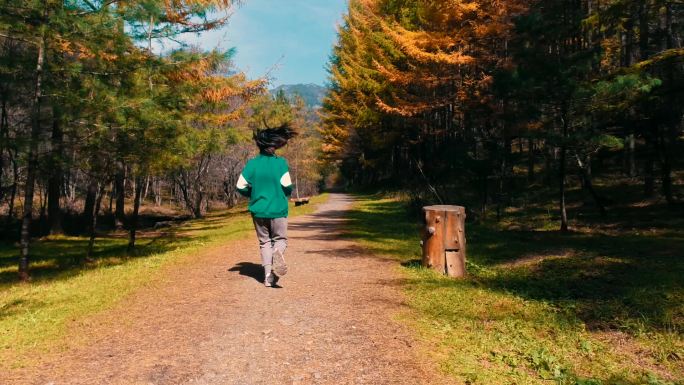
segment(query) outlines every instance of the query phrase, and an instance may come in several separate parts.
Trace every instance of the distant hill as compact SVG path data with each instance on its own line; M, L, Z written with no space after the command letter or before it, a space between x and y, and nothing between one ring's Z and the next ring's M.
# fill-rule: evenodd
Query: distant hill
M295 84L293 85L282 85L270 91L274 94L274 95L281 90L290 98L292 98L296 95L300 95L304 100L308 106L313 108L320 107L328 89L316 84Z

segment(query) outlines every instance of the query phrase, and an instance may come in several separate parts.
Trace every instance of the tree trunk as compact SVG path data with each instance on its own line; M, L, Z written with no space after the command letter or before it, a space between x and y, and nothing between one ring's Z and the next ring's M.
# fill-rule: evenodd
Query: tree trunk
M635 177L637 173L636 170L635 154L636 150L636 145L635 136L632 132L629 137L629 176L631 177Z
M53 126L51 140L52 149L51 160L51 167L50 176L48 182L48 208L49 234L63 234L61 206L60 205L61 193L63 182L62 150L63 142L63 133L61 125L61 113L58 107L53 107Z
M662 193L669 205L673 205L675 202L672 192L671 164L669 160L667 155L665 155L661 167Z
M178 178L176 178L176 182L182 195L182 199L185 206L189 211L193 212L193 206L190 197L188 189L189 182L188 179L189 179L188 174L186 170L181 170L179 174L180 174Z
M531 136L528 140L528 180L529 182L533 182L535 178L535 172L534 168L535 164L535 155L534 140Z
M580 170L583 182L582 184L586 191L590 193L596 205L599 210L602 217L606 217L606 210L603 204L603 200L596 191L593 186L589 165L589 161L583 162L579 155L577 154L575 155L577 163Z
M487 206L489 197L487 196L489 195L488 188L488 180L487 175L482 175L480 176L481 180L481 205L480 209L482 221L486 218L487 210Z
M34 94L32 102L31 121L31 131L28 154L28 160L23 213L20 238L20 254L18 270L19 278L25 281L29 279L29 259L30 231L32 222L35 181L37 172L38 160L38 144L40 136L41 126L41 110L43 69L45 57L45 31L38 41L37 63L36 68Z
M644 196L647 198L652 198L655 193L655 164L653 151L650 147L647 151L647 153L644 165Z
M566 165L567 144L568 128L568 123L566 114L564 112L562 117L563 131L563 142L561 146L559 164L559 185L560 189L559 198L559 208L561 221L560 232L568 232L568 224L566 204Z
M115 186L114 187L116 196L115 203L116 204L114 217L115 219L115 228L120 230L124 227L125 221L125 164L120 160L117 164L117 170L114 182Z
M143 201L147 200L149 192L150 181L150 177L148 176L147 176L144 183L145 187L144 186L144 191L142 194L142 201Z
M551 145L550 146L548 142L544 144L546 149L545 154L545 166L544 181L547 186L552 186L554 178L553 179L554 174L555 174L553 170L554 166L554 161L556 160L557 152L557 147Z
M153 188L155 204L157 206L161 206L162 204L162 195L161 180L156 178L154 184L153 183Z
M106 183L99 183L99 188L97 192L97 196L94 208L91 214L89 226L89 240L85 262L91 262L91 261L96 235L97 218L100 210L102 199L104 195Z
M194 197L194 201L192 207L193 216L198 219L203 217L202 209L202 205L204 198L204 193L202 185L199 182L199 177L195 180L195 184L194 188L195 190Z
M675 201L672 190L672 165L671 148L673 143L676 142L677 135L676 130L671 130L665 129L660 138L660 161L661 169L660 167L661 175L661 194L665 197L668 204L673 205Z
M89 182L88 186L85 199L84 206L82 214L83 222L85 224L89 223L92 211L93 211L96 203L98 187L98 182L93 179Z
M39 222L41 224L40 233L43 233L46 215L47 207L47 186L43 186L37 182L39 198L39 202L40 206L39 209L39 213L40 217Z
M466 263L465 208L460 206L450 206L440 205L423 207L424 226L421 232L422 246L423 250L422 257L422 265L452 277L464 277L466 273Z
M134 206L129 223L129 234L128 253L132 255L135 251L136 233L138 224L140 203L141 202L142 188L142 177L137 176L135 180Z
M198 218L196 219L202 218L202 210L203 194L199 191L198 190L195 194L195 199L194 204L192 210L194 218Z
M11 154L11 151L7 151L10 156L10 161L12 164L13 176L13 180L8 207L8 213L7 222L10 223L14 220L14 206L16 198L18 185L19 175L18 165L16 159L16 150L14 155Z
M5 148L4 146L5 142L8 138L8 132L9 128L7 123L7 109L6 94L3 89L2 97L3 99L0 105L0 202L4 197L4 190L2 184L4 177L4 172L5 168L4 159Z
M646 60L649 56L648 48L649 46L649 18L648 9L646 4L646 0L639 0L638 7L639 31L639 54L640 60Z
M111 185L111 190L109 194L108 212L111 216L113 213L113 207L114 198L116 193L114 192L116 191L114 182L112 182Z

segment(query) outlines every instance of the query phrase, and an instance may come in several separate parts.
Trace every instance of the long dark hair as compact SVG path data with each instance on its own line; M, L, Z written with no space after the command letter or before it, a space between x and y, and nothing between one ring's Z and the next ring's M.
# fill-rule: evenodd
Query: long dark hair
M288 141L299 134L291 127L290 123L285 123L277 127L272 128L267 126L264 121L265 129L255 129L253 137L260 152L272 155L278 149L286 145Z

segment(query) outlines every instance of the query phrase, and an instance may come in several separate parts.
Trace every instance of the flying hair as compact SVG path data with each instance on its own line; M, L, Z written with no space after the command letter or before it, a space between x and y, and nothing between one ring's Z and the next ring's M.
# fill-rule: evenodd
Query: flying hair
M253 137L257 146L261 152L272 154L278 149L286 145L288 141L299 134L291 127L290 123L285 123L276 127L269 127L264 118L263 124L264 122L265 129L255 129Z

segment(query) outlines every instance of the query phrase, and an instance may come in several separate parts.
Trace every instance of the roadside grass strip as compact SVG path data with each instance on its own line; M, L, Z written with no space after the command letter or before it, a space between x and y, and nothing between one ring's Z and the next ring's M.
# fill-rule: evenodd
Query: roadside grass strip
M32 266L33 280L28 283L16 282L16 258L18 251L13 244L0 244L0 368L14 368L31 364L41 353L60 348L60 340L68 334L68 325L111 308L136 290L163 278L163 267L193 263L193 257L207 249L241 238L254 230L250 215L242 208L210 213L205 219L191 220L157 235L146 237L143 231L138 252L135 256L126 256L127 238L106 235L96 240L94 260L83 266L74 265L73 261L86 253L87 237L49 237L34 241L31 246L35 262ZM316 206L328 199L325 194L312 199L311 205L291 208L291 216L307 215L315 211Z
M679 254L684 248L684 231L681 226L657 236L615 235L584 233L564 235L547 229L552 225L540 221L539 228L527 231L511 231L496 223L466 224L469 277L461 280L449 279L421 267L418 220L408 215L404 204L399 199L361 195L350 215L347 235L380 257L395 259L402 264L405 292L411 310L399 318L414 328L424 343L425 353L432 356L444 373L465 384L654 385L684 384L684 376L684 261Z

